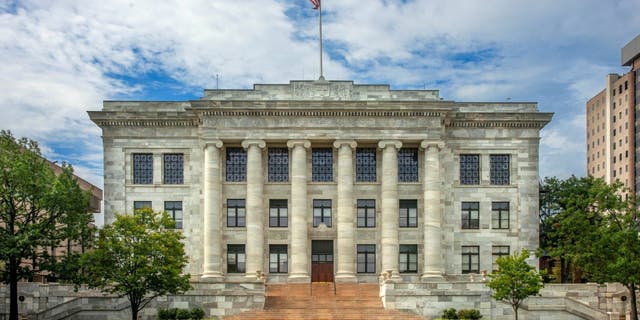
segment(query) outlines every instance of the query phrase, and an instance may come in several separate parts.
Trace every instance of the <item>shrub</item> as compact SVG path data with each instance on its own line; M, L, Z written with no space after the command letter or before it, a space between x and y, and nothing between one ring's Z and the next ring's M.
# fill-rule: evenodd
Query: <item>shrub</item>
M458 319L458 316L455 309L454 308L444 309L442 316L443 319Z
M459 310L457 314L459 320L460 319L467 319L474 320L481 319L482 315L480 314L479 310L473 309L462 309L464 310Z
M200 320L204 318L205 314L204 310L200 308L193 308L190 313L191 315L191 319L198 320Z
M174 319L170 317L169 310L167 309L160 309L158 312L158 318L161 320L167 320Z
M176 313L176 319L189 319L191 316L191 312L187 309L178 309Z

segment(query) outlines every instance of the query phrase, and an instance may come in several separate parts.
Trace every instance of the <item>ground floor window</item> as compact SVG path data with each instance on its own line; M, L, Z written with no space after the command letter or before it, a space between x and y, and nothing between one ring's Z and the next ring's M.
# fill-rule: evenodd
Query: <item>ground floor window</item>
M375 249L375 245L369 244L364 245L357 245L357 273L375 273L376 258Z
M417 262L418 258L417 249L417 245L400 245L399 250L399 273L417 273L417 267L418 263Z
M492 249L492 271L494 272L498 270L498 268L497 259L503 256L507 256L510 255L510 247L508 246L493 246Z
M150 201L134 201L134 211L137 210L144 208L152 208L152 202Z
M227 247L227 273L246 273L246 266L245 245L240 244L229 244Z
M475 273L479 273L479 246L462 246L462 274Z
M175 220L177 230L182 228L183 220L183 215L182 202L180 201L165 201L165 211Z
M270 256L269 261L269 273L288 273L288 264L287 245L269 245L269 252Z
M318 227L323 222L327 227L331 227L331 200L325 199L313 199L313 226Z

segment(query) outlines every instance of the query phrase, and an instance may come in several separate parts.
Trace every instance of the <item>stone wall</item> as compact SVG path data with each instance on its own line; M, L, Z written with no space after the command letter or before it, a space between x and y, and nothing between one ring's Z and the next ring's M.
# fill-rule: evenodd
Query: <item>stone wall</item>
M81 288L76 291L72 285L57 284L19 283L19 296L24 296L24 301L19 302L19 311L21 315L26 315L31 319L41 320L68 319L127 320L131 318L128 300L111 295L103 295L100 291ZM265 300L265 284L258 282L201 283L192 283L192 290L182 295L172 295L159 297L153 300L140 314L141 319L157 319L157 313L159 309L172 308L202 308L208 316L222 316L235 314L254 309L263 309ZM0 288L0 317L9 311L9 287L3 284Z
M483 282L459 282L434 282L394 283L388 282L382 285L380 294L385 308L401 310L429 317L439 317L446 308L463 309L478 309L485 319L507 320L513 319L513 311L510 305L492 300L490 290ZM600 285L592 283L588 284L547 284L539 296L527 298L521 308L519 314L521 319L529 320L578 319L629 319L629 299L622 300L623 296L628 297L628 292L621 284L612 284ZM612 313L610 318L608 312Z

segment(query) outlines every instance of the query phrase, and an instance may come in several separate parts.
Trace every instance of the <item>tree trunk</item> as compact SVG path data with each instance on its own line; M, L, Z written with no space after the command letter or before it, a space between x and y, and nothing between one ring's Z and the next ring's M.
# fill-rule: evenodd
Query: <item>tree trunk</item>
M9 320L18 320L18 290L17 286L18 282L18 274L17 276L18 268L18 260L14 257L9 257L9 273L10 295L10 309Z
M629 287L630 295L631 295L630 299L630 309L631 320L638 320L638 312L637 305L636 292L636 288L635 283L631 283Z
M515 313L515 320L518 320L518 307L514 306L513 308Z
M138 305L131 303L131 308L132 320L137 320L138 318Z

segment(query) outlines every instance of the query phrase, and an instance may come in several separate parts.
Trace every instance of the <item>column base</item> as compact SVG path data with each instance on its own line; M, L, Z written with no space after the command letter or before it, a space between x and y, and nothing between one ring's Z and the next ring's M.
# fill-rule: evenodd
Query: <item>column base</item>
M224 280L224 275L220 272L204 272L200 277L200 281L205 282L223 282Z
M421 275L421 280L424 282L439 282L444 281L446 280L443 275L442 273L436 271L432 271L430 272L426 272Z
M292 274L287 278L287 282L290 283L310 283L311 281L310 275L302 273L300 274Z
M357 277L352 273L337 273L335 276L335 282L346 283L357 283Z

